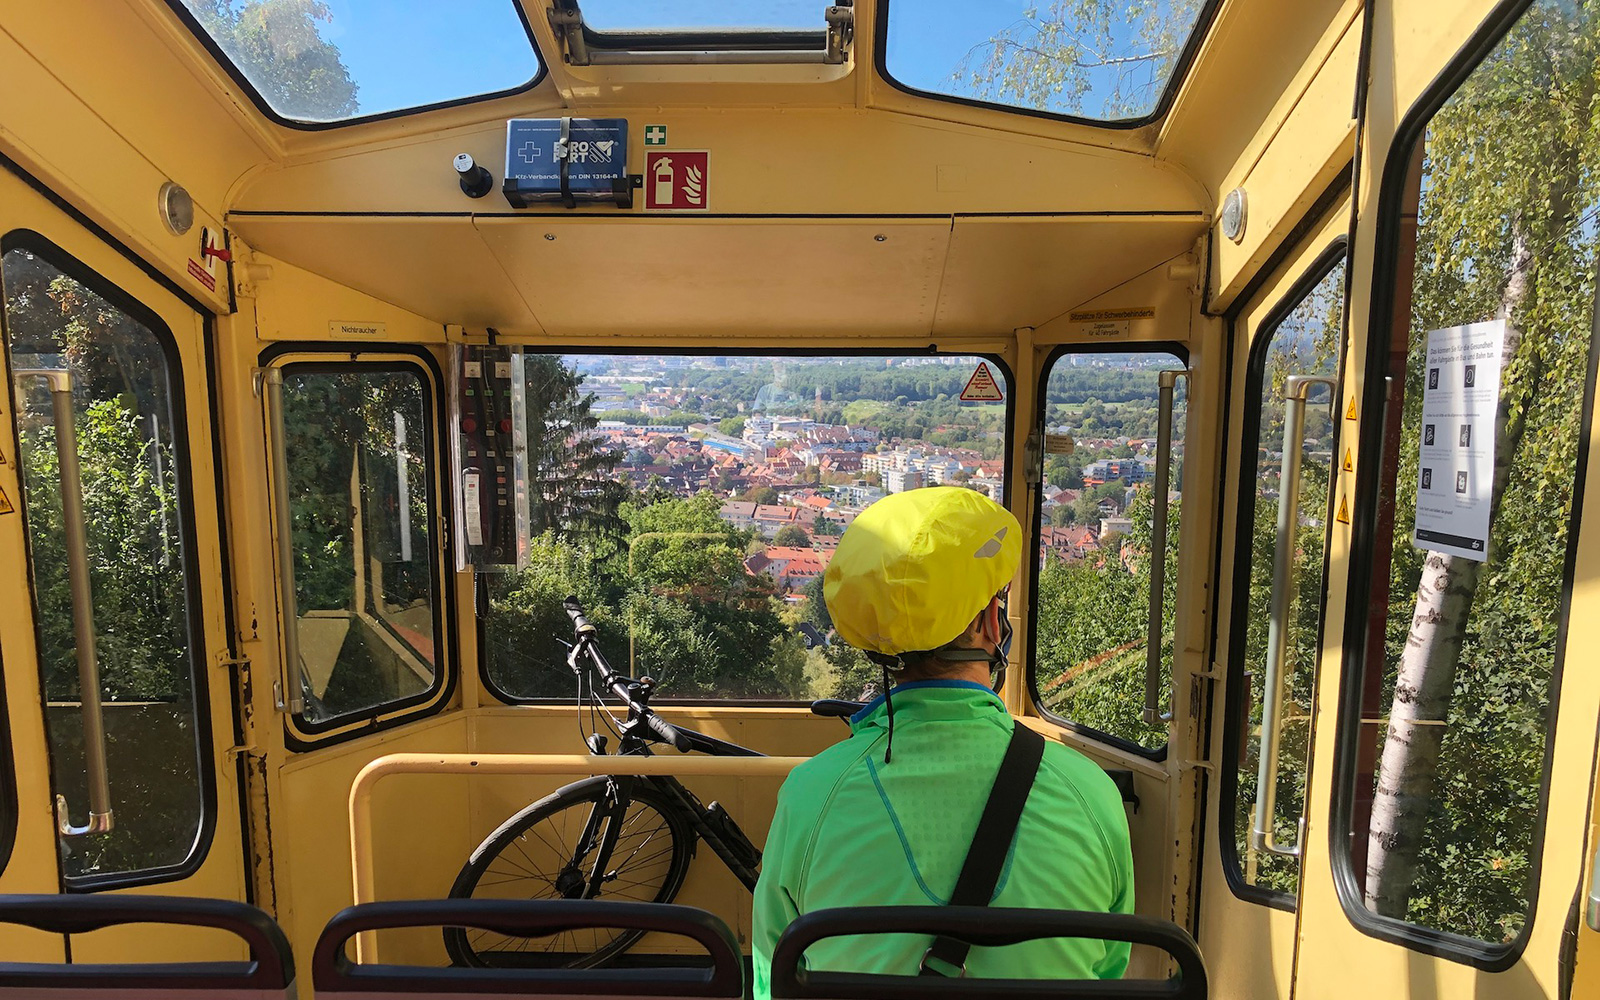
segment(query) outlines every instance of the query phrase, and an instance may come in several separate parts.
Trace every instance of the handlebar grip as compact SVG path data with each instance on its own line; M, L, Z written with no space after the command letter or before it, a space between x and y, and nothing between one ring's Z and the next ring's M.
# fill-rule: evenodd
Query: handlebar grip
M652 712L644 717L648 726L665 741L671 744L681 752L686 752L690 749L691 741L682 733L655 713Z
M596 632L596 628L586 617L582 606L578 598L574 595L569 595L563 602L563 608L574 624L576 634L581 635Z

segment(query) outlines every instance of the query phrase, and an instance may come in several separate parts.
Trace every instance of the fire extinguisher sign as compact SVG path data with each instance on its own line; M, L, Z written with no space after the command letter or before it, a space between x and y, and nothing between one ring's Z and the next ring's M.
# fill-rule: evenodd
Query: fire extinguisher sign
M646 157L644 183L646 211L709 211L709 151L661 150L648 150Z

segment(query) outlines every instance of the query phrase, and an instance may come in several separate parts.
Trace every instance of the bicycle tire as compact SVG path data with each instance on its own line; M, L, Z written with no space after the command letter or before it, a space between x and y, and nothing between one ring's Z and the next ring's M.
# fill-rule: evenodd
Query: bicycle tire
M591 810L602 800L609 779L603 776L577 781L533 803L506 820L478 846L458 875L449 893L451 898L590 898L587 885L572 882L578 868L566 857L552 879L542 869L540 858L557 856L556 843L570 856L569 844L580 836ZM666 835L671 843L649 849L640 865L650 865L641 878L628 878L625 890L608 893L603 886L598 896L646 902L669 903L680 890L691 859L696 836L675 802L642 779L634 785L615 849L621 852L634 841L628 861L635 860L656 837ZM528 939L514 939L484 931L448 927L444 929L444 944L454 965L473 967L545 967L592 968L617 957L638 941L644 932L594 929L593 947L585 947L577 932L553 936L549 947L535 951ZM522 947L493 949L496 937L503 942L521 941ZM553 952L553 946L567 939L574 951ZM614 867L612 883L623 876L623 865ZM497 877L486 886L484 877L492 873ZM505 858L506 852L515 850L516 858Z

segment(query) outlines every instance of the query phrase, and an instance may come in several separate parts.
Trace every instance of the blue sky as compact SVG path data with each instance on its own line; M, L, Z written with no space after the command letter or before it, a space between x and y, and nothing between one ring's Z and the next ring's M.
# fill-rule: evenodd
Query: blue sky
M359 90L360 113L373 114L519 87L537 73L537 59L511 0L324 0L332 18L318 26L323 38L336 45ZM916 89L961 94L966 92L950 75L973 48L1021 19L1024 8L1045 6L1033 0L891 0L886 59L891 76ZM582 0L586 19L597 30L637 28L822 27L823 0ZM531 16L542 16L547 0L525 0ZM1196 0L1170 0L1176 6L1187 6ZM1085 110L1094 111L1092 95Z
M358 82L361 112L368 114L512 88L526 82L537 69L526 35L510 0L326 0L333 20L320 26L323 37L338 46L352 77ZM894 0L889 59L895 75L911 86L946 90L949 75L971 47L1017 19L1024 4L1013 0ZM654 27L821 27L824 2L815 0L583 0L586 19L596 30ZM529 9L541 14L544 0L527 0Z

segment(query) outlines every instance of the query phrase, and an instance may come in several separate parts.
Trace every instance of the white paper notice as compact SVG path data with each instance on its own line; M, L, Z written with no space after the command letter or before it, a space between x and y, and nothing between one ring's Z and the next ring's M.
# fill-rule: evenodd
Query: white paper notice
M1414 541L1418 547L1482 562L1487 559L1490 532L1496 420L1500 393L1501 363L1506 330L1505 321L1492 321L1433 331L1428 333L1419 449L1420 453Z
M463 516L468 545L481 546L483 541L480 474L474 471L465 474L463 485Z

